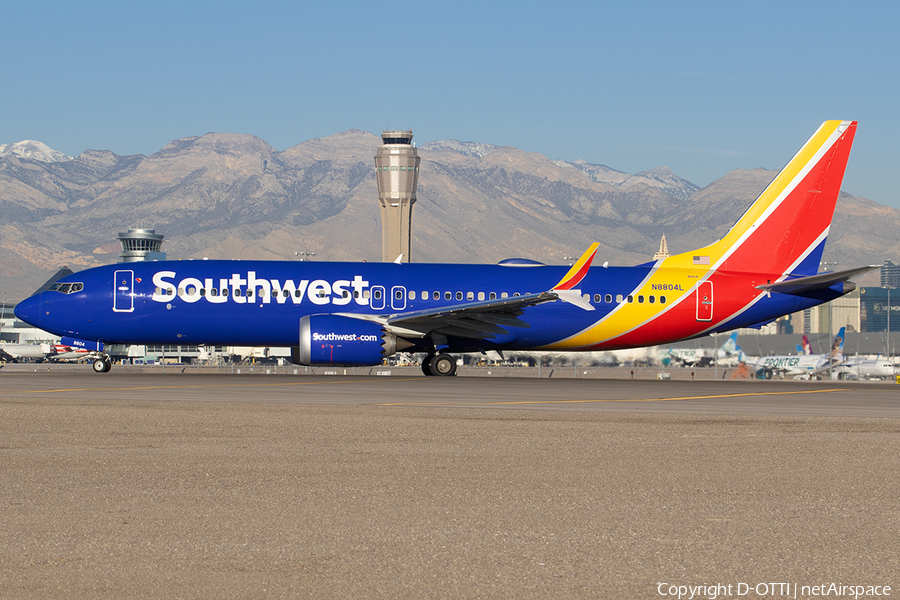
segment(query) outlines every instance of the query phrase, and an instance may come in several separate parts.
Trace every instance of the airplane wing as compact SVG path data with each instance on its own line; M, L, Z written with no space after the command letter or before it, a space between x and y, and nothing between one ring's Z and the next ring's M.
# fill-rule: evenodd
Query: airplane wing
M389 316L384 323L394 334L421 337L433 332L465 338L492 338L509 333L505 327L514 327L529 328L529 324L518 317L525 313L523 309L542 303L561 299L557 294L550 291L491 301L476 302L447 307Z
M380 322L393 333L401 337L422 337L435 334L475 339L492 338L509 333L507 327L529 328L529 324L518 317L524 314L526 308L547 302L559 300L573 304L584 310L594 310L593 306L583 298L580 291L574 288L586 275L599 244L594 242L556 286L547 291L493 300L472 302L419 311L370 317L346 312L344 316Z

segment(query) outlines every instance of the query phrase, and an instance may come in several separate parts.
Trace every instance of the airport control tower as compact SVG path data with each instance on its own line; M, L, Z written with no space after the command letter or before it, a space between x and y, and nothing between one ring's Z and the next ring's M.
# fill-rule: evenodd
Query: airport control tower
M160 250L165 236L155 233L154 229L136 228L138 229L130 229L126 232L120 232L117 237L121 244L120 262L134 262L143 261L166 260L166 254Z
M411 228L411 219L412 207L416 200L416 191L420 159L412 142L413 134L412 130L391 130L382 132L383 145L379 147L375 160L378 192L382 221L382 261L393 262L402 254L402 262L410 262Z

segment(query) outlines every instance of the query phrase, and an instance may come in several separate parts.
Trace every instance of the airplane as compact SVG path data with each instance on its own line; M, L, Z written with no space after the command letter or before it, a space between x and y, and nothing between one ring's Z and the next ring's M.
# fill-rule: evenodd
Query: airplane
M102 351L106 344L171 344L292 347L291 361L299 365L374 366L396 352L426 352L421 371L429 376L453 376L458 362L452 353L502 351L603 351L665 344L764 323L844 295L857 287L849 279L879 267L871 266L836 272L817 273L857 126L855 121L826 121L818 129L722 238L699 249L631 267L590 266L599 245L595 242L571 268L522 259L505 260L496 265L205 260L122 263L91 268L65 277L14 307L19 319L63 337L62 343L101 353L92 366L97 373L108 372L112 362Z
M53 344L53 353L48 356L49 359L53 361L63 361L63 362L84 360L90 358L94 353L87 349L61 344Z
M41 343L26 344L2 343L0 347L0 359L15 362L21 359L40 359L54 361L75 361L89 358L94 353L84 349L61 344Z
M817 377L843 362L843 347L846 328L842 327L833 340L831 349L828 353L815 355L811 354L765 356L754 361L749 359L744 362L747 366L755 370L758 378L772 379L774 375ZM809 340L804 340L807 345Z
M2 343L0 346L0 359L15 362L19 360L32 359L45 359L55 354L55 349L52 344L44 343L22 344L12 343Z
M879 356L874 359L861 359L859 358L849 359L834 367L832 375L832 379L842 380L850 378L860 379L864 378L871 379L882 379L893 378L895 374L895 370L892 362Z
M666 365L678 362L687 367L707 367L715 363L722 365L735 364L742 360L743 353L736 342L738 334L735 330L719 348L714 351L701 348L671 348L663 354L662 363Z

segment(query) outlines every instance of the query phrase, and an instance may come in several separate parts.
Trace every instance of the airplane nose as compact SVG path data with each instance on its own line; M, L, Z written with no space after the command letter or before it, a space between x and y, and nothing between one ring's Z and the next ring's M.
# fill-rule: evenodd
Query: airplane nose
M38 327L40 323L40 319L41 301L40 303L41 294L37 294L24 300L15 306L14 311L15 316L22 321Z

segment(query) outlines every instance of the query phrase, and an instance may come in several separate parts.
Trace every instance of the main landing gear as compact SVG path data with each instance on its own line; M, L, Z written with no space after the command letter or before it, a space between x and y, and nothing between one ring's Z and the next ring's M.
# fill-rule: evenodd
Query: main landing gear
M457 368L456 359L448 354L442 353L435 355L430 354L422 361L422 372L427 376L455 376Z
M92 364L93 371L96 373L106 373L110 371L112 366L111 361L106 355L101 357L95 358Z

